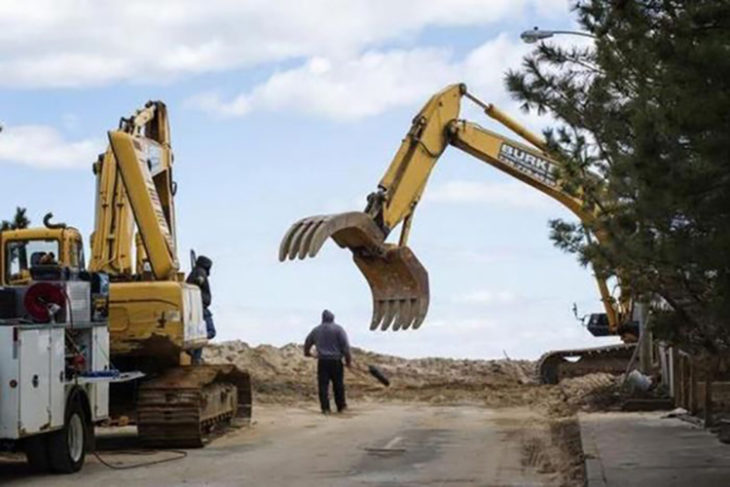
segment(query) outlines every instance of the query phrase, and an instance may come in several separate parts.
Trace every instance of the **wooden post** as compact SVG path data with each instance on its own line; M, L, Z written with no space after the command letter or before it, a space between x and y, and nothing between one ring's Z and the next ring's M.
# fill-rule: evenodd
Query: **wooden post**
M639 348L639 368L640 372L646 375L650 375L652 365L651 348L652 344L650 332L647 325L648 315L648 305L644 302L640 302L636 304L638 314L640 335L638 344Z
M665 386L669 391L670 397L674 398L674 386L672 365L670 357L671 350L661 342L657 342L656 348L654 348L655 356L658 362L658 366L661 373L661 384Z
M704 427L709 428L713 426L713 420L712 413L713 415L712 398L712 384L714 377L714 364L708 364L705 374L704 415Z
M680 355L682 371L682 384L681 384L683 399L683 406L688 412L690 409L690 364L689 359L685 354Z
M689 389L689 410L692 415L696 415L698 411L698 407L697 372L694 361L690 356L689 361L690 374Z
M685 392L684 386L685 376L684 361L682 356L675 347L672 347L671 352L671 358L673 366L674 391L675 407L687 408Z

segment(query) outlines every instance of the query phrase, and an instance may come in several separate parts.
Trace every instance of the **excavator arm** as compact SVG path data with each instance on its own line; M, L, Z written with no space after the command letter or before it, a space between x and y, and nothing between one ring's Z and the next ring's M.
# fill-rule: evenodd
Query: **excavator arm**
M429 292L427 272L407 245L409 232L414 213L433 169L441 155L449 145L453 146L529 185L563 204L583 222L589 222L594 214L577 195L567 192L559 176L560 161L548 154L543 140L525 129L491 104L484 103L467 92L465 84L454 84L433 95L417 115L375 192L370 194L365 211L305 218L295 223L284 236L280 246L280 260L315 256L327 238L332 237L339 246L352 250L354 260L369 283L373 296L373 314L370 329L398 329L419 328L428 310ZM486 114L527 141L530 145L512 140L459 117L461 102L464 97L478 104ZM615 333L619 322L619 316L605 279L596 276L610 329ZM397 245L386 243L386 237L400 224L401 234Z
M153 276L158 280L174 280L179 267L176 251L174 199L174 184L172 180L172 158L166 107L162 102L150 102L130 117L121 119L118 130L108 132L110 146L96 164L94 170L97 175L97 197L95 230L92 240L92 269L104 271L117 278L132 278L132 248L135 241L142 243L137 248L137 273L142 272L143 262L148 263ZM135 222L139 233L135 240L134 229Z

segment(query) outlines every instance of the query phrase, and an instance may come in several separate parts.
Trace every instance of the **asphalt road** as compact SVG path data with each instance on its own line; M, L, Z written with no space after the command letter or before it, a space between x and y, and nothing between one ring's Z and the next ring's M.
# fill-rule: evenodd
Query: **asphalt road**
M418 405L367 404L357 405L345 415L321 416L315 408L262 407L256 414L254 426L227 433L202 449L187 451L187 457L166 463L126 470L112 470L90 456L82 472L68 476L34 476L19 458L0 460L0 483L16 486L168 486L179 485L238 486L245 485L278 486L518 486L541 485L545 481L525 459L524 436L532 415L525 410L508 409L492 410L472 406L436 407ZM134 436L128 431L100 431L101 454L106 461L116 465L126 465L174 457L171 452L147 452L141 455L119 450L133 446Z

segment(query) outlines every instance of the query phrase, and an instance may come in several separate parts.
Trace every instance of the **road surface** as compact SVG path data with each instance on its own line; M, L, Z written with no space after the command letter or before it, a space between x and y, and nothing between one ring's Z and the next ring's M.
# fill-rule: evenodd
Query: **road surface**
M68 476L34 476L18 458L0 461L0 483L16 486L171 486L175 485L239 486L243 485L319 487L326 486L515 486L546 485L549 479L541 476L526 458L526 437L534 434L529 429L535 417L527 410L513 409L491 410L473 406L456 406L442 407L406 404L360 404L344 415L323 416L314 408L271 406L260 406L252 427L227 433L202 449L187 451L187 457L176 461L127 470L114 470L102 465L95 457L89 457L82 472ZM172 452L153 452L142 455L118 450L129 447L134 438L129 435L102 433L100 453L108 463L124 465L173 457Z

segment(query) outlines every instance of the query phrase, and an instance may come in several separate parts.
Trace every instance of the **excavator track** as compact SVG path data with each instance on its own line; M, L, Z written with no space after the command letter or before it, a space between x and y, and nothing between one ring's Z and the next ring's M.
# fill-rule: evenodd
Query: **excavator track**
M202 447L209 435L217 425L230 423L235 417L246 424L250 421L252 405L250 375L231 365L206 365L179 366L168 370L162 375L143 384L140 388L137 406L137 422L139 439L146 445L158 447L182 447L187 448Z
M556 384L565 378L575 377L597 372L604 372L617 374L625 372L627 366L636 347L636 343L630 343L582 349L551 351L543 355L537 362L536 373L538 382L545 384Z

